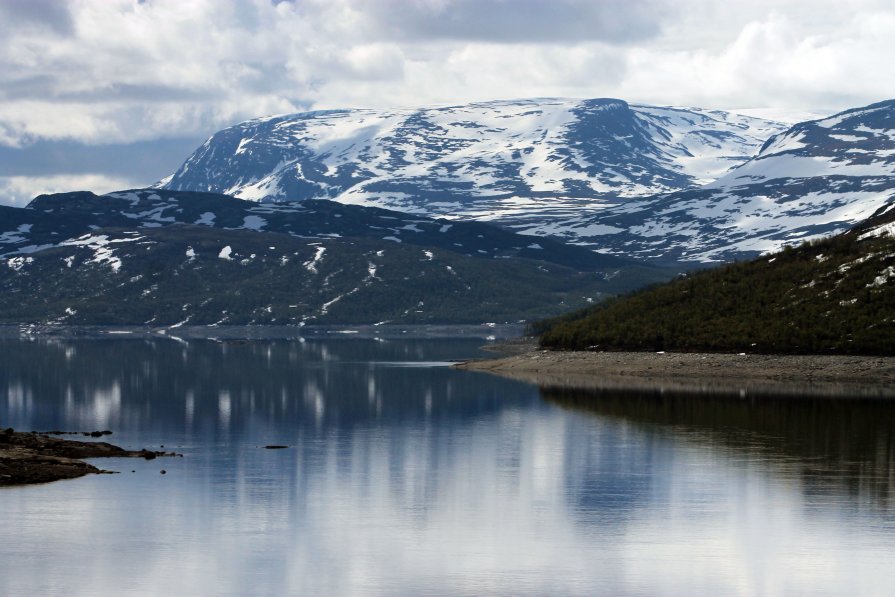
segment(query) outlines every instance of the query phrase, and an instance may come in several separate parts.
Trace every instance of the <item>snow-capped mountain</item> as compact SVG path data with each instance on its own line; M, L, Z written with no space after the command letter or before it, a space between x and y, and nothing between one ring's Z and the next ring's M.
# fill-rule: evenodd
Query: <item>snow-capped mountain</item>
M218 192L246 199L277 202L318 198L438 216L487 220L525 231L561 214L578 215L635 197L690 188L715 180L731 168L748 160L768 137L786 128L779 123L718 111L629 105L616 99L541 99L487 102L448 107L384 111L370 110L340 110L313 112L248 121L215 134L162 186L167 189Z
M895 102L885 102L790 127L724 112L628 105L620 100L533 100L402 111L342 111L318 112L251 121L220 132L203 145L166 184L166 188L226 192L255 200L274 202L323 197L346 203L384 206L409 212L494 223L529 235L552 236L605 253L669 263L704 264L744 258L846 229L892 200L895 184Z
M850 110L825 119L801 123L769 139L754 158L700 189L661 194L615 205L586 216L571 217L550 223L539 230L611 253L641 258L674 261L717 262L756 255L806 240L838 233L865 219L895 201L895 100Z

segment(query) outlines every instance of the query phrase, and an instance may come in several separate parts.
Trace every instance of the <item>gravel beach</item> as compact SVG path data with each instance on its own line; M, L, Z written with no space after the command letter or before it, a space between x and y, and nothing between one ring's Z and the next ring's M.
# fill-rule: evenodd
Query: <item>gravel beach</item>
M895 357L812 355L723 354L717 353L573 352L548 351L533 349L509 357L465 362L455 366L459 369L488 372L544 386L664 389L738 393L811 394L836 396L895 397Z

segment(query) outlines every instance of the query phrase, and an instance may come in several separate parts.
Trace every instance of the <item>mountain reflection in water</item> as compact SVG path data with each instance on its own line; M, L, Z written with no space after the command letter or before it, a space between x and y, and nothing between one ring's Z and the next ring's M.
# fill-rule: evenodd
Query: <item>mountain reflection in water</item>
M201 429L203 434L228 435L244 433L245 426L263 421L279 426L288 421L290 429L326 426L348 427L377 418L408 420L479 410L500 383L483 383L473 402L462 407L450 406L456 385L449 375L445 384L434 384L419 391L421 378L431 377L433 367L446 367L447 361L475 354L482 340L377 342L370 340L339 339L324 341L289 342L281 341L193 341L187 344L155 340L127 340L0 342L4 365L0 373L0 388L8 387L10 416L24 415L38 428L55 427L62 412L67 426L109 428L118 432L150 428L183 433ZM409 374L406 367L423 366L419 373Z
M180 460L101 463L123 473L0 491L0 594L379 595L475 594L562 595L885 594L895 582L890 563L894 551L892 404L887 402L786 399L742 400L701 396L578 392L537 387L484 374L452 370L445 362L482 355L478 340L331 340L234 342L111 339L0 341L0 425L24 429L114 430L111 441L127 447L165 447L185 454ZM267 444L288 445L286 450L263 450Z

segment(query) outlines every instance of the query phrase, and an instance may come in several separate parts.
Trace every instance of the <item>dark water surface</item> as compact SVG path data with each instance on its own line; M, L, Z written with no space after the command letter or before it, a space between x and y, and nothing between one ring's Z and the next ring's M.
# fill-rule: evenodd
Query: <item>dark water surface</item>
M668 394L547 390L483 374L450 370L444 362L479 355L479 340L331 340L234 342L110 339L104 340L0 340L0 426L20 429L115 430L111 442L130 448L173 449L185 455L179 459L98 461L99 466L123 473L0 491L0 595L892 595L895 580L895 404L890 402L797 398L751 400ZM266 444L285 444L288 450L264 450Z

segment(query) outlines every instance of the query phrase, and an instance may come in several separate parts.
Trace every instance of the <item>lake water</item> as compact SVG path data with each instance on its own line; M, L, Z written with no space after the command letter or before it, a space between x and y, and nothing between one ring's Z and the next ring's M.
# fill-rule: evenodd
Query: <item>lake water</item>
M548 390L487 375L448 369L445 361L481 356L479 340L333 340L228 342L133 340L0 340L0 426L20 429L115 430L110 441L127 448L175 449L183 459L94 461L97 465L120 473L0 491L0 595L893 595L895 587L895 406L888 402L799 398L750 400L666 394ZM288 449L266 450L267 444L284 444Z

